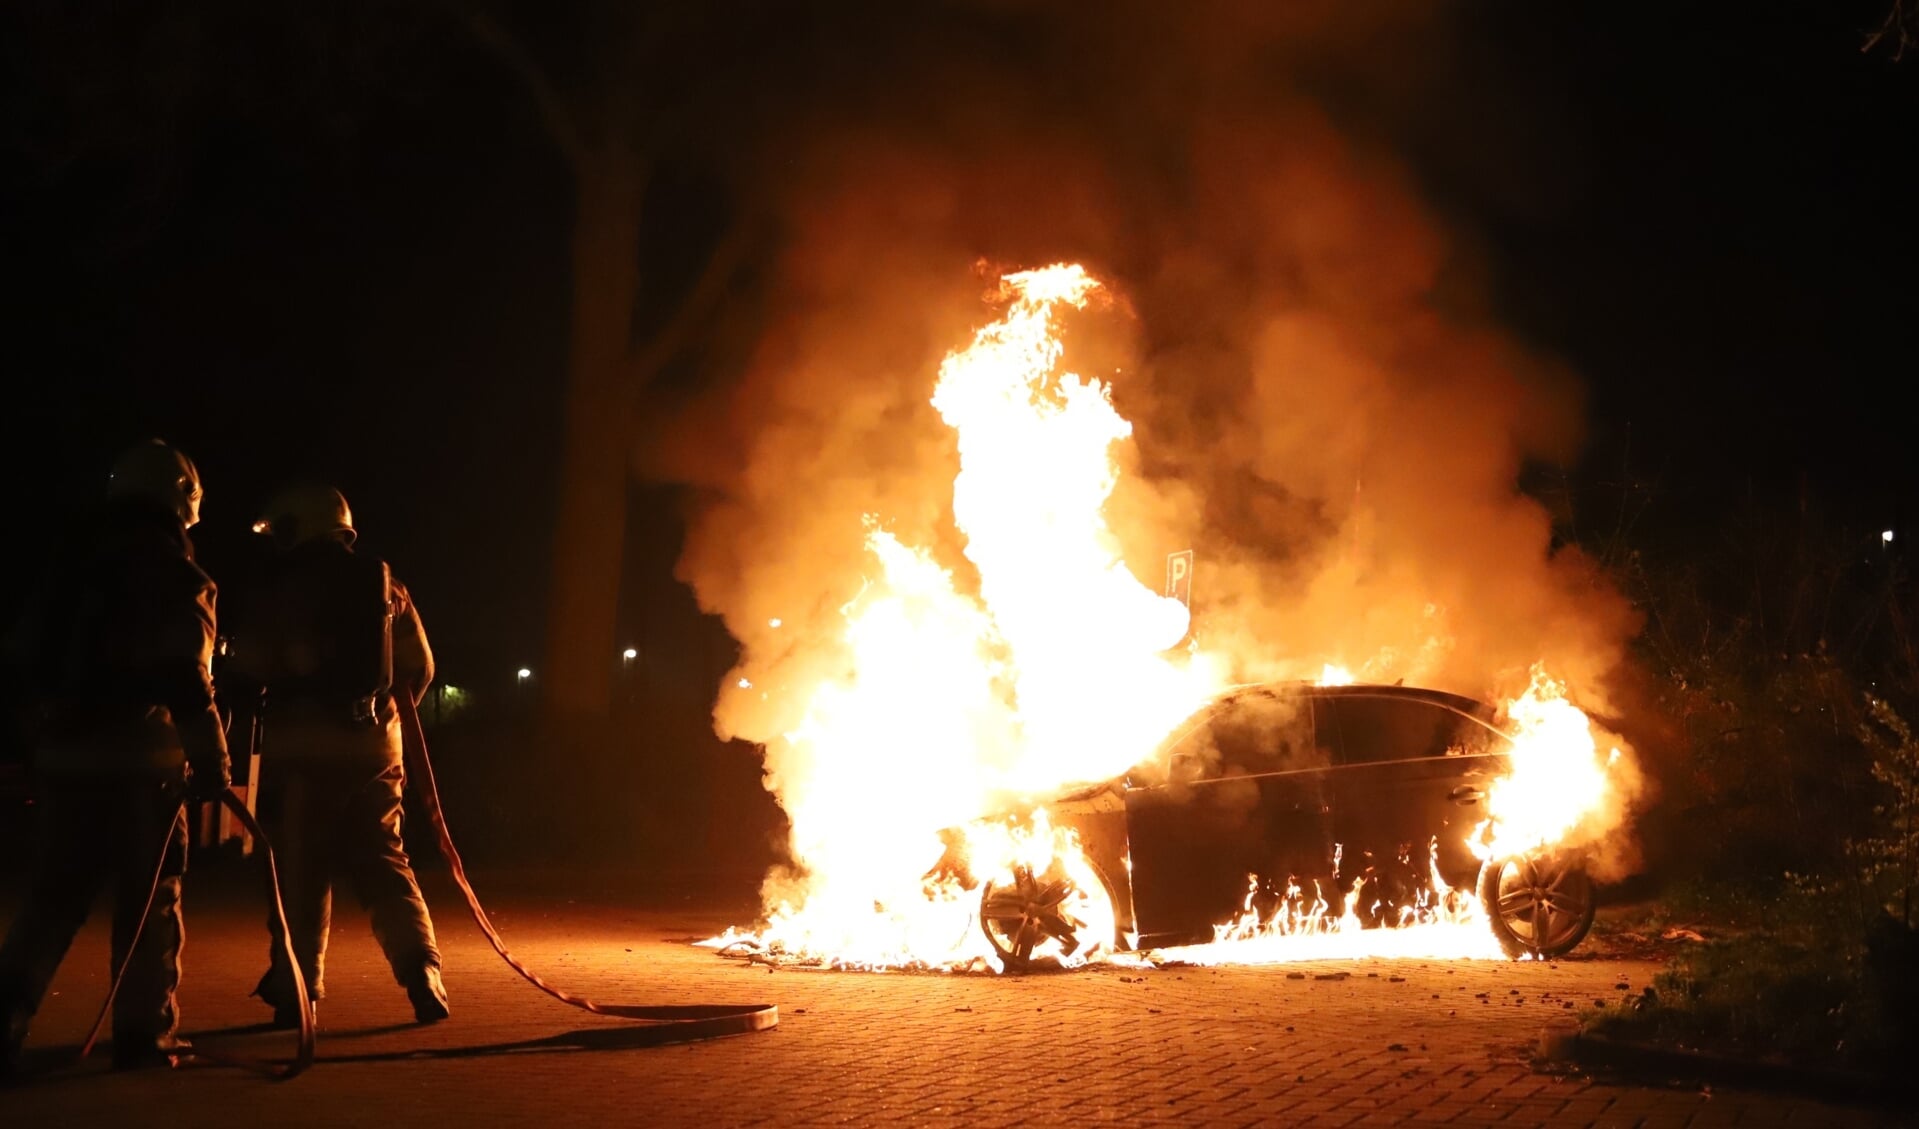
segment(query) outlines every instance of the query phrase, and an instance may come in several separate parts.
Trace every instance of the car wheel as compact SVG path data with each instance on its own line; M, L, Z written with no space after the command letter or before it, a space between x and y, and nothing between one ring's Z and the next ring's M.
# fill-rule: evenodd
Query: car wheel
M1016 867L1010 882L989 881L982 887L979 920L986 939L1008 972L1028 971L1047 958L1064 959L1080 953L1088 921L1100 918L1089 904L1094 898L1107 901L1106 920L1110 921L1110 898L1104 890L1088 891L1057 868L1037 876L1027 867Z
M1576 859L1549 853L1490 861L1481 868L1477 892L1496 940L1509 957L1552 958L1570 951L1584 939L1593 924L1596 907L1592 881Z

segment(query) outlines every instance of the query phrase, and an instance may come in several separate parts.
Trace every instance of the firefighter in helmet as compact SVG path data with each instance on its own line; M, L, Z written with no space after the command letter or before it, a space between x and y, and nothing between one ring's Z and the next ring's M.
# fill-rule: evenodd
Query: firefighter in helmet
M216 586L196 563L188 529L198 522L202 488L194 462L160 440L150 440L128 450L112 468L106 498L61 548L46 582L8 642L12 664L27 683L39 801L36 861L26 899L0 948L0 1075L11 1070L38 1006L101 886L112 886L112 967L127 969L113 1005L112 1046L115 1067L157 1066L179 1051L177 995L183 939L180 892L189 837L183 802L217 798L229 784L228 753L212 687L211 663L216 643Z
M293 949L315 1003L324 994L323 974L334 881L344 880L368 912L376 939L422 1024L449 1016L433 924L406 850L402 830L404 776L401 728L394 695L422 698L434 672L429 645L410 596L382 560L353 552L356 531L345 497L327 485L289 487L273 499L254 530L271 537L276 552L259 585L237 608L228 662L242 701L256 703L263 720L263 813L280 861L285 911ZM276 920L269 968L255 989L283 1028L300 1022Z

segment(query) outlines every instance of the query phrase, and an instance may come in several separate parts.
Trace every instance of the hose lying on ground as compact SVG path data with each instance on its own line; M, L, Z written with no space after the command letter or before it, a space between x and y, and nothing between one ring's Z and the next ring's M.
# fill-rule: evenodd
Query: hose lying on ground
M720 1005L642 1005L602 1003L558 989L533 972L509 952L473 890L445 822L418 712L409 694L402 691L393 696L399 706L405 739L407 772L457 884L477 925L503 960L524 979L559 1002L599 1015L632 1020L652 1027L667 1028L671 1038L693 1040L769 1029L779 1022L776 1004Z
M676 1040L703 1039L770 1029L779 1022L776 1004L723 1005L642 1005L601 1003L552 986L511 954L477 898L446 824L419 717L409 694L396 693L404 730L408 773L454 878L475 921L496 952L521 977L556 1000L599 1015L630 1020L656 1029ZM284 956L292 972L299 1017L298 1050L291 1062L280 1062L229 1055L185 1044L167 1056L176 1065L218 1065L245 1069L280 1081L294 1078L313 1065L316 1042L314 1020L304 976L293 953L272 845L237 793L229 788L218 798L263 849ZM144 909L79 1057L83 1060L94 1047L124 980L156 898L174 823L169 819Z

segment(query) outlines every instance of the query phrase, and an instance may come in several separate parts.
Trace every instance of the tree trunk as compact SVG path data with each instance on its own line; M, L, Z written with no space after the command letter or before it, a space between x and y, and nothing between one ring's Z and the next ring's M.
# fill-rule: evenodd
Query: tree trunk
M559 506L554 536L552 585L545 669L538 672L546 714L557 720L589 721L610 711L625 532L629 459L625 380L638 275L636 246L642 175L637 160L622 151L595 154L578 164L572 251L572 317L568 380L565 392Z

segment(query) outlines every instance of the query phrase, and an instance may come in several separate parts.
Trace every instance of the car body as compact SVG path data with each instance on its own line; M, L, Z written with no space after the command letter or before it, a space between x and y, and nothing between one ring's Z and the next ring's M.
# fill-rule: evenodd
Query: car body
M1488 816L1488 789L1508 768L1506 740L1489 705L1460 695L1405 686L1280 683L1237 688L1215 699L1181 726L1144 765L1122 779L1068 793L1043 806L1052 825L1074 830L1112 905L1117 947L1143 949L1215 939L1215 929L1250 907L1267 914L1294 889L1329 902L1336 917L1356 881L1365 883L1355 912L1364 924L1399 924L1432 898L1436 884L1507 904L1508 916L1494 931L1510 952L1571 948L1590 926L1591 889L1577 866L1490 874L1468 844L1470 835ZM1017 883L982 889L981 926L1009 966L1025 960L1049 919L1042 883L1022 875ZM1553 905L1537 920L1529 894L1536 886Z

